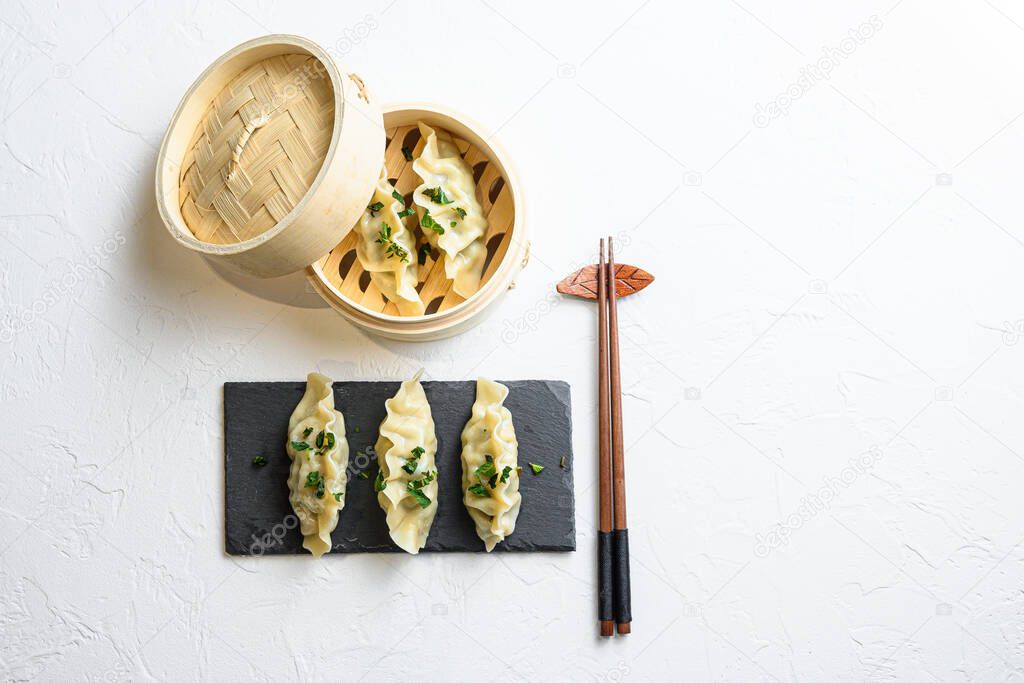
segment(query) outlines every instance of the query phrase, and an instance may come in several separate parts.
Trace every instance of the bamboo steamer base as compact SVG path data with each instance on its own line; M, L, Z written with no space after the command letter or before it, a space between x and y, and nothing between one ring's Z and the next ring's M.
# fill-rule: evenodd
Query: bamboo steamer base
M487 254L480 289L467 300L455 293L446 277L439 251L434 250L420 269L418 291L427 309L424 316L400 316L396 305L386 300L360 265L356 252L357 233L353 230L330 252L307 269L307 275L313 287L336 311L364 330L390 338L402 340L431 340L455 335L480 322L502 294L514 285L514 278L527 262L529 245L523 233L521 200L513 173L498 151L481 136L478 128L458 115L435 108L419 105L390 107L383 113L387 143L384 162L389 179L410 206L412 192L422 182L401 150L405 146L418 158L425 142L419 134L417 123L421 121L450 133L463 157L474 171L478 200L489 223L484 238ZM416 216L404 218L410 228L416 226ZM414 259L425 239L420 234Z

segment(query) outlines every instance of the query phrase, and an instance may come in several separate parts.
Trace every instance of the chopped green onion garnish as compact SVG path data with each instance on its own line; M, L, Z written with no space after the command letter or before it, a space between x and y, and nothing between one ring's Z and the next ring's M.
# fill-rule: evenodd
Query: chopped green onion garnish
M262 467L268 464L267 460L263 455L258 455L253 458L252 463L255 466Z
M407 491L419 504L423 508L429 507L431 500L420 490L436 478L436 471L432 471L426 473L422 479L409 481L407 485Z
M488 478L495 474L496 474L496 469L491 455L485 455L486 461L474 470L474 475L482 479Z
M431 503L431 499L428 497L418 489L409 489L408 491L411 496L417 501L421 508L427 508Z
M528 463L534 475L538 474L546 468L543 466L532 463Z
M419 458L425 453L425 448L418 446L411 450L411 456L402 467L404 471L410 474L414 473L418 465Z
M436 471L426 472L422 479L409 481L407 485L409 489L420 489L433 481L436 476Z
M427 188L422 193L431 199L434 203L442 205L450 204L454 201L446 195L441 187L437 187L433 188Z
M425 211L423 216L420 222L422 227L429 229L440 235L445 233L445 229L431 217L429 211Z
M401 262L408 262L408 251L392 239L392 229L386 222L382 222L378 237L375 242L385 246L385 253L389 259L394 256L398 256Z
M317 498L322 498L324 495L325 482L319 471L313 471L308 473L306 478L305 487L316 487L316 494Z

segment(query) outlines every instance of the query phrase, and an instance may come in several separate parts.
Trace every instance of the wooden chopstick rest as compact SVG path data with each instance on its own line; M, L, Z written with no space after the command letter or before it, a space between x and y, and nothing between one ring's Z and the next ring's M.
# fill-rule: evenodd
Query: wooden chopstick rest
M560 293L590 300L597 300L600 279L599 274L599 264L592 264L583 267L565 278L556 285L556 290ZM648 272L638 267L626 264L617 264L615 281L616 296L620 298L639 292L654 281L654 276Z

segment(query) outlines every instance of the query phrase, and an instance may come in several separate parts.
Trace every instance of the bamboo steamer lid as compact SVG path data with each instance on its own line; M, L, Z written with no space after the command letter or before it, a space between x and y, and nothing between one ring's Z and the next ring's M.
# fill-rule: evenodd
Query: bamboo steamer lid
M243 43L216 60L187 91L172 119L159 153L156 181L157 205L167 229L180 244L245 273L261 277L273 277L301 270L331 250L354 226L371 196L383 160L384 134L381 110L357 74L344 74L328 53L313 42L297 36L271 35Z

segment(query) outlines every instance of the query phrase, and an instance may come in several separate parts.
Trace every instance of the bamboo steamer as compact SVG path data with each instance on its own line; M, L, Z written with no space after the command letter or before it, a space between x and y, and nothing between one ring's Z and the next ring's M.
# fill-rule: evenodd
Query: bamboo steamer
M488 252L479 291L467 299L455 294L445 276L443 263L432 256L420 271L420 294L427 307L425 316L400 316L395 305L384 299L360 265L355 253L355 233L350 234L329 253L306 269L313 288L339 313L366 331L395 339L436 339L457 334L478 323L508 289L514 287L514 279L528 261L529 245L522 228L522 202L515 176L505 156L494 142L488 142L479 125L445 108L424 104L396 104L385 107L384 124L387 134L387 145L384 162L388 177L399 192L407 197L421 183L402 151L403 146L418 156L425 142L420 138L417 121L450 132L463 157L473 169L477 187L477 196L489 224L483 241Z
M159 153L156 177L157 206L167 229L178 243L230 268L259 277L274 277L304 269L311 285L332 308L366 332L401 340L431 340L458 334L480 322L509 288L528 259L529 247L523 225L521 190L506 155L478 124L453 111L431 104L390 105L382 110L356 74L344 74L326 50L299 36L271 35L241 44L215 61L190 88L172 118ZM453 292L435 252L420 269L419 293L427 307L423 316L403 316L383 297L356 259L354 227L371 199L382 165L398 191L407 196L420 182L401 149L406 146L417 156L422 148L417 122L448 131L474 172L478 199L489 222L484 238L487 254L480 289L466 300Z

